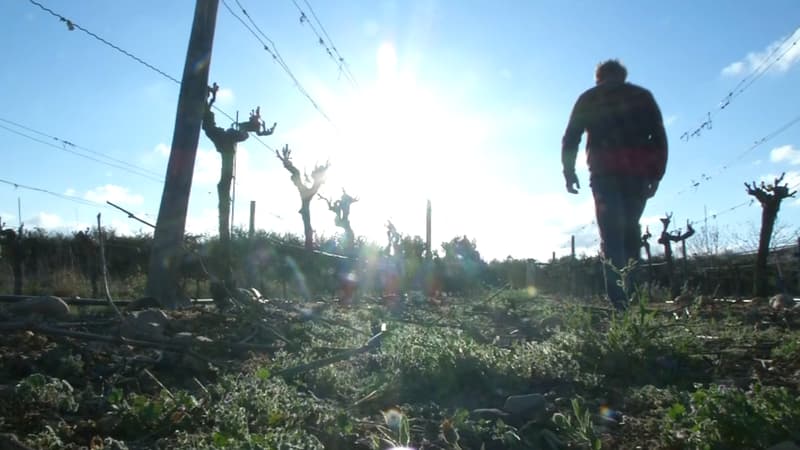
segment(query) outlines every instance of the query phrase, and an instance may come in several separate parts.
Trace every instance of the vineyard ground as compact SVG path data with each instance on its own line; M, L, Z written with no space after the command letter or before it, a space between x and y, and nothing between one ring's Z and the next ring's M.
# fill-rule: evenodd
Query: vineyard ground
M333 299L304 303L275 299L222 313L206 305L168 313L158 325L128 333L139 317L126 310L123 322L105 307L73 308L69 317L53 323L2 315L0 324L0 448L82 448L101 449L190 448L383 449L406 446L419 449L682 448L766 448L800 439L800 312L798 308L777 311L764 304L715 302L685 307L658 303L636 305L624 315L612 315L604 304L535 295L527 291L507 291L468 298L427 299L421 296L379 298L363 297L347 303Z

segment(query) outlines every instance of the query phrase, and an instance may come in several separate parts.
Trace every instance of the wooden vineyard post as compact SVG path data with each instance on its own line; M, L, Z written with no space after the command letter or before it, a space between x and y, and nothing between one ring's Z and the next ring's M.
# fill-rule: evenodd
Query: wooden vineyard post
M431 250L432 216L432 208L431 201L427 199L426 218L426 238L425 249L426 261L430 263L432 256Z
M251 201L250 204L249 227L248 236L251 241L253 240L255 232L255 219L256 201Z
M572 296L577 296L577 279L576 262L575 241L575 237L573 234L571 237L571 255L569 263L569 272L570 292Z
M252 257L256 252L254 240L255 238L255 221L256 201L252 200L250 203L249 228L248 233L248 243L246 269L247 280L250 287L254 287L256 284L256 270L257 258Z
M146 291L148 296L155 298L164 307L173 309L179 306L178 291L178 280L187 212L200 130L204 112L208 88L208 81L218 5L218 0L197 0L191 34L185 60L171 148L150 258Z

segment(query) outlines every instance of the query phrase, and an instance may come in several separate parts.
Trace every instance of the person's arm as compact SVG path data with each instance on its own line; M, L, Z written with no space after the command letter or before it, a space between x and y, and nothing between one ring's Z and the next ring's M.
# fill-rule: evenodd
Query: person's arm
M562 140L562 166L565 173L575 171L575 164L581 137L585 129L584 110L584 105L583 96L580 96L576 102L571 113L569 121Z
M585 117L583 95L576 100L564 135L562 139L562 149L561 154L563 173L567 191L574 194L578 193L580 186L575 170L576 160L581 137L585 129Z
M649 94L651 112L651 116L653 121L652 126L654 143L659 151L659 157L656 177L656 181L660 181L662 178L665 172L668 156L668 142L664 124L662 114L658 105L652 94Z

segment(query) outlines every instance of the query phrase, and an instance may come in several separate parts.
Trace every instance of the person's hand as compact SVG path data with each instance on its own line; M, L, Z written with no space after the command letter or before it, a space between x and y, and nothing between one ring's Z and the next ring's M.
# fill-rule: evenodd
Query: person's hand
M659 181L657 180L651 180L648 185L647 188L646 194L648 199L653 197L655 194L657 190L659 185Z
M565 171L564 174L567 192L574 194L578 194L578 189L580 189L580 184L576 174L574 170L572 171Z

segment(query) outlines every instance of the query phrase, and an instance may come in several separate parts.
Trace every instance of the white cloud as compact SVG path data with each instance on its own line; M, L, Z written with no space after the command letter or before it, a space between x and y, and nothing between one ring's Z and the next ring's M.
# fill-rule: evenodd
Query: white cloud
M800 27L798 27L790 37L783 37L771 43L762 51L750 52L741 60L732 63L722 69L722 74L726 76L731 76L746 75L752 73L760 67L766 62L768 64L776 58L784 54L770 69L770 71L782 73L788 71L792 66L800 61L800 45L793 45L800 37Z
M155 168L158 167L157 172L166 167L166 162L170 153L170 147L168 144L161 142L151 149L143 151L139 159L141 164L146 167L151 167Z
M164 157L168 157L170 153L170 146L165 143L161 143L157 144L153 151L155 153L160 156Z
M669 115L664 119L664 123L665 127L669 127L675 123L678 119L678 115Z
M7 212L0 212L0 224L5 224L3 225L7 227L11 227L13 226L12 221L13 221L17 218L14 214Z
M226 105L230 105L235 101L235 96L233 90L229 88L221 88L217 91L216 100L219 104Z
M41 228L46 229L57 228L63 226L64 222L62 218L56 214L49 213L45 212L39 212L38 214L24 221L25 225L31 228Z
M105 203L107 200L121 205L127 205L132 206L141 205L145 202L143 196L131 193L128 188L111 184L107 184L85 192L83 199L99 203Z
M800 171L786 171L783 179L779 185L788 185L792 189L797 189L798 186L800 186ZM773 184L778 177L780 177L780 174L767 174L759 177L759 182L763 182L767 184Z
M221 158L218 152L214 149L198 148L196 156L194 169L193 182L201 186L205 187L216 184L219 180L221 165ZM246 171L246 167L242 168L245 165L241 163L242 153L242 148L241 144L237 150L237 170L241 169Z
M785 145L775 148L770 151L770 160L775 163L782 162L787 162L792 165L800 164L800 149L796 149L791 145Z
M744 62L738 61L727 66L722 70L722 74L726 76L734 76L742 74L745 70L746 66Z

